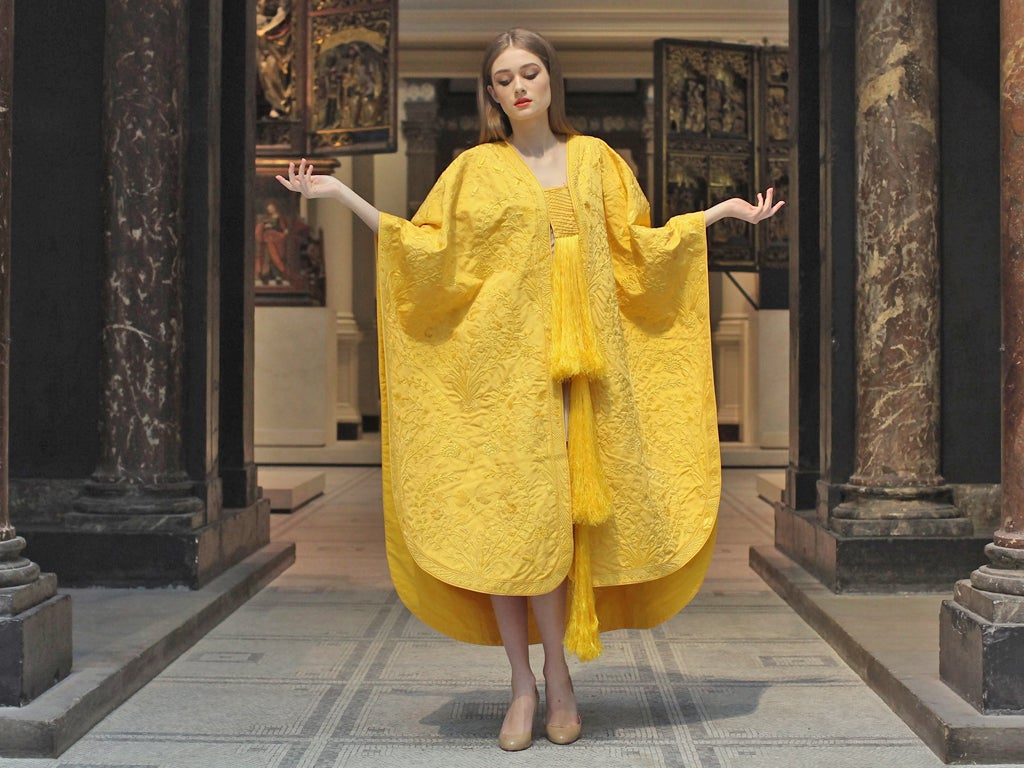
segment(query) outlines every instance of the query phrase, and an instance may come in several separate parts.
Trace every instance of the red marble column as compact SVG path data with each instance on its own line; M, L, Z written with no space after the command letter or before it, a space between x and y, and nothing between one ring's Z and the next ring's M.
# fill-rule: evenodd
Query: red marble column
M1000 17L1001 91L1001 191L1002 411L1002 524L985 550L991 563L974 571L969 579L955 583L953 599L944 601L940 613L939 678L981 712L990 715L1024 715L1024 589L1024 441L1024 227L1024 0L1002 0Z
M1002 359L1002 524L985 550L992 563L972 573L971 582L975 587L988 591L1024 596L1024 2L1003 0L1001 9L1001 222Z
M192 485L183 469L183 211L187 85L188 0L139 3L128 0L106 0L104 115L107 165L103 347L103 388L101 409L99 465L67 522L76 528L149 530L190 529L201 523L203 502L192 495Z
M968 520L945 521L959 516L939 475L940 287L938 240L939 191L937 18L935 0L857 0L856 121L857 206L856 359L857 412L855 438L855 467L844 502L834 510L833 529L849 535L957 535L971 532Z

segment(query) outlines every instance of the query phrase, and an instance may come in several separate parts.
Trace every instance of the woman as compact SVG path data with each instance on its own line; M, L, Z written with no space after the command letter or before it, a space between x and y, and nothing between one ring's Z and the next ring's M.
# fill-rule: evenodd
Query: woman
M497 37L485 54L478 91L482 143L462 154L447 168L411 222L378 211L333 177L315 176L305 160L280 183L307 197L336 197L377 233L384 493L389 563L398 594L413 613L438 630L463 641L504 645L512 670L512 701L500 730L499 745L509 752L529 747L539 699L527 643L543 643L547 738L560 745L576 741L582 729L562 643L585 661L601 653L599 630L654 626L678 612L698 589L711 555L720 481L708 314L705 227L728 215L754 224L779 210L770 190L753 205L735 198L651 229L648 205L626 163L602 141L576 134L566 119L561 71L553 48L536 33L516 28Z

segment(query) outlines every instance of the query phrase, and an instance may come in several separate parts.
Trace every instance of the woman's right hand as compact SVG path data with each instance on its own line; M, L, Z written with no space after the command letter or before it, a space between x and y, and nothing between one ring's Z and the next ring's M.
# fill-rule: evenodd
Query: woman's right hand
M313 175L313 166L303 159L296 170L294 162L289 163L288 178L279 175L275 176L283 186L308 198L334 198L349 208L376 234L379 229L380 212L336 177L329 175Z
M297 169L294 162L289 163L287 179L280 175L275 176L277 180L289 190L300 193L307 198L321 198L330 197L341 198L347 188L343 183L334 176L326 175L313 175L313 165L302 159Z

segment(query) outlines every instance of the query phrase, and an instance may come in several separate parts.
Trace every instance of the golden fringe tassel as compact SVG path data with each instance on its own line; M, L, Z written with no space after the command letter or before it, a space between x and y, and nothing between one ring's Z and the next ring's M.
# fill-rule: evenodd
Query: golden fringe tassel
M597 377L603 372L604 364L593 323L578 234L555 237L552 270L552 297L551 374L556 381L570 380L570 399L568 433L568 451L572 514L574 525L574 556L571 574L572 588L565 642L566 647L583 661L595 659L602 651L593 585L589 527L606 522L612 511L611 494L601 465L589 378Z
M596 612L592 572L590 538L591 527L606 522L612 511L611 494L601 465L589 381L583 376L574 376L570 384L569 431L568 444L572 514L574 524L574 557L571 576L572 589L565 645L583 661L589 661L600 655L602 649Z
M592 579L590 549L590 532L588 526L576 525L574 529L574 545L575 551L571 574L572 586L572 594L564 644L569 651L575 654L582 661L589 661L598 657L602 652Z
M595 422L589 382L584 376L576 376L571 379L568 433L568 452L571 492L572 518L574 523L586 525L598 525L609 519L612 509L611 495L600 460Z
M593 377L603 371L604 364L593 325L581 255L578 235L555 237L552 270L552 326L551 375L557 382L581 374Z

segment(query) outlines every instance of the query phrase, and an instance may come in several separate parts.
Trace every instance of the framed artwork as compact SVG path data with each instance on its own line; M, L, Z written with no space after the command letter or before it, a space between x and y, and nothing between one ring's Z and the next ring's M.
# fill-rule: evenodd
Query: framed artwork
M761 89L764 105L762 112L761 171L762 189L771 186L775 188L776 199L789 200L789 146L790 142L789 121L788 54L787 49L769 48L761 50ZM757 232L760 239L760 268L765 269L787 269L789 260L789 234L785 206L778 214L767 221L762 231Z
M392 152L397 148L397 0L257 0L257 153L263 155L335 155Z
M676 40L655 41L655 157L654 216L660 224L677 214L704 209L734 195L750 200L774 182L780 195L786 195L788 184L788 127L787 52L783 49ZM770 226L756 228L735 219L725 219L709 229L709 268L721 271L787 267L789 243L783 214L778 215Z
M276 180L275 176L287 171L287 161L258 158L254 195L255 259L255 298L258 305L324 306L325 302L325 275L322 233L314 233L300 215L300 195L289 191ZM331 173L336 164L323 172Z
M305 147L304 117L305 113L305 13L301 0L256 0L256 65L257 75L256 98L256 144L258 154L303 154Z
M369 152L393 152L396 148L397 0L373 2L356 2L352 0L310 0L309 23L309 109L308 121L312 154Z

